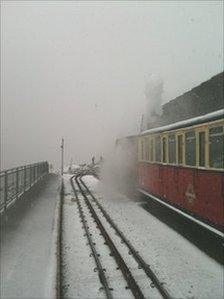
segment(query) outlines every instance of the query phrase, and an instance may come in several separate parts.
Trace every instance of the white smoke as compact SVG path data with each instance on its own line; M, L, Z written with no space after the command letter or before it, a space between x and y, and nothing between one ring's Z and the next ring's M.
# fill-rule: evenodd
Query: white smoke
M155 116L160 115L161 113L161 108L163 89L164 84L162 79L160 76L153 74L152 73L149 77L145 86L146 109L146 118L147 122L151 122Z

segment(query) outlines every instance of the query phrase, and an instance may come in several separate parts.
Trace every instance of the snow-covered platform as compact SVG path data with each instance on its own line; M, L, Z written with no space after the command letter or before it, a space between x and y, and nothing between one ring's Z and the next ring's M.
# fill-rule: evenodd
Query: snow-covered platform
M51 174L42 181L18 203L9 211L8 220L1 224L1 298L50 298L50 289L51 283L50 279L52 266L50 257L52 252L52 232L55 209L58 193L59 181L56 175Z
M121 230L140 254L155 272L166 288L172 298L187 298L216 299L223 298L223 270L222 266L199 249L189 241L142 208L139 202L120 194L110 187L90 176L85 176L84 180ZM90 255L90 250L83 230L78 211L77 203L74 198L69 180L69 174L65 178L65 195L63 211L63 291L68 298L104 298L104 294L102 290L97 274L93 270L95 266L93 258ZM132 298L129 290L125 291L120 282L119 273L112 270L111 280L117 283L117 287L113 291L114 298Z

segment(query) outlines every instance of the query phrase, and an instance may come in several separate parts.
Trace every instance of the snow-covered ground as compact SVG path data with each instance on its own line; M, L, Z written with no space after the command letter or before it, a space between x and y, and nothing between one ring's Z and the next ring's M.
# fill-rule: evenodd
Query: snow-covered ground
M121 230L143 257L157 275L173 298L198 298L207 299L223 298L223 267L205 254L183 237L178 234L145 210L136 202L117 192L111 187L99 181L91 176L85 176L84 180L97 197L103 206L111 216ZM64 285L65 295L71 298L99 298L104 297L98 277L94 271L95 265L93 257L90 257L90 251L80 220L77 204L73 197L69 179L70 175L65 175L66 194L64 208L63 246L64 274ZM126 298L131 298L131 294L123 292L122 286L113 294L115 298L124 298L126 293ZM114 278L115 284L119 282L119 275L114 272ZM105 249L102 244L101 249L104 253Z
M13 216L11 215L4 226L2 222L1 233L1 298L6 298L10 299L15 298L27 299L38 298L49 298L50 288L52 284L51 277L51 270L52 266L51 262L52 244L52 232L54 217L55 207L58 195L59 182L58 177L54 175L50 175L46 181L41 183L41 190L34 194L30 193L25 199L21 201L15 209Z

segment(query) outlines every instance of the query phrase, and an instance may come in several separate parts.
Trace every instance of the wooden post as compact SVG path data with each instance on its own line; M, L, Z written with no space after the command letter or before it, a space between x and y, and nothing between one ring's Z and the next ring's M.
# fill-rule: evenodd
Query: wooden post
M64 164L64 138L62 138L61 147L61 176L63 176Z

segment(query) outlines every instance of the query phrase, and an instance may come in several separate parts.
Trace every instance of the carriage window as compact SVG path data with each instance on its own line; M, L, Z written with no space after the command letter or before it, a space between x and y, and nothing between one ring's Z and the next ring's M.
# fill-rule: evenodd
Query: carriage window
M149 158L149 138L145 138L145 158L148 162Z
M180 135L178 137L178 164L183 164L183 137L184 136Z
M167 146L166 137L163 137L162 141L163 149L163 155L162 159L163 163L166 163L167 161Z
M176 163L176 141L175 136L173 133L171 136L170 134L168 140L169 152L168 150L169 154L169 163L173 163L172 164Z
M218 127L210 128L209 131L209 159L210 167L219 168L224 168L224 131L222 126Z
M193 166L195 166L196 162L196 141L195 132L193 131L191 131L185 134L185 145L186 143L185 157L186 165Z
M160 136L158 136L157 138L156 136L155 143L155 158L156 162L161 162L161 143Z
M199 166L204 167L205 165L205 132L199 132Z
M150 160L151 162L154 161L154 157L153 152L154 141L153 140L155 139L151 138L150 141Z

